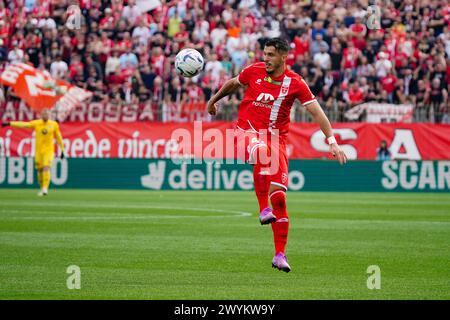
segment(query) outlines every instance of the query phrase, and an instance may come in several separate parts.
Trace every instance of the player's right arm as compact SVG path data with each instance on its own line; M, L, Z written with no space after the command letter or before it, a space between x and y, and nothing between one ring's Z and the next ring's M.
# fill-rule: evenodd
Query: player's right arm
M35 127L35 122L33 121L28 122L18 121L13 121L9 122L4 122L2 123L2 127L11 126L17 128L34 129Z
M217 113L217 108L216 103L224 97L229 95L235 92L242 86L238 79L238 77L234 77L226 82L225 83L221 88L208 102L207 109L209 114L214 115Z
M227 81L222 87L208 102L207 108L209 114L214 115L217 113L217 102L224 97L235 92L242 86L244 87L248 85L251 77L252 71L254 65L250 65L245 68L241 71L239 75Z

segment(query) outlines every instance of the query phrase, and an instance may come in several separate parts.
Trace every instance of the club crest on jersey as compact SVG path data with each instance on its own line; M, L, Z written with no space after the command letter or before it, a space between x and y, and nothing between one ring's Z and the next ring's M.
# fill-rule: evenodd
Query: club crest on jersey
M254 82L259 85L260 85L262 81L261 79L258 79Z

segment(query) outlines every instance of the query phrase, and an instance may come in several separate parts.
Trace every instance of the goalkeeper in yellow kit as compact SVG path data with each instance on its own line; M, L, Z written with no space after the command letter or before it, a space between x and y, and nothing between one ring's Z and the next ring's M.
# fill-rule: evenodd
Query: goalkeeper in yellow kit
M61 158L64 159L64 149L63 142L58 123L50 119L50 111L44 108L41 112L41 119L35 120L28 122L17 121L7 122L3 122L1 126L10 126L17 128L35 129L36 137L35 164L38 174L38 181L41 189L38 195L41 196L47 195L51 177L50 171L54 157L54 138L56 138L58 144L62 151L61 154Z

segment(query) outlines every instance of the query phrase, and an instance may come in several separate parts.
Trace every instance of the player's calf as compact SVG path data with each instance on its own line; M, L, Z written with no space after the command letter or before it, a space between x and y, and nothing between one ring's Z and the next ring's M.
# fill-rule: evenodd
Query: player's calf
M271 193L270 198L272 205L274 215L278 218L271 225L273 232L275 249L275 253L282 253L284 256L285 248L287 243L289 228L289 220L286 208L286 199L285 190L277 189Z

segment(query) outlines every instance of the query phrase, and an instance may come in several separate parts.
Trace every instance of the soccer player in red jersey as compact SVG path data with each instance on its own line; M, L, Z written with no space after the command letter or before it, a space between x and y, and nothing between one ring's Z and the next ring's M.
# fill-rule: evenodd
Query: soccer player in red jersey
M286 61L290 45L284 39L276 38L266 41L263 54L264 62L255 63L243 69L238 76L227 81L208 103L208 112L212 115L216 114L218 106L217 102L224 97L238 90L241 86L245 87L244 97L239 107L237 126L236 130L238 151L246 162L253 164L254 186L260 209L259 219L261 224L271 224L274 236L275 250L275 255L272 261L273 267L286 272L291 270L285 254L289 225L289 220L286 205L286 192L288 188L288 162L286 148L286 142L289 129L290 117L290 110L296 98L311 114L325 135L330 146L330 152L342 164L346 163L347 158L345 154L336 142L330 122L304 80L300 75L286 68Z

